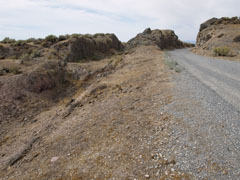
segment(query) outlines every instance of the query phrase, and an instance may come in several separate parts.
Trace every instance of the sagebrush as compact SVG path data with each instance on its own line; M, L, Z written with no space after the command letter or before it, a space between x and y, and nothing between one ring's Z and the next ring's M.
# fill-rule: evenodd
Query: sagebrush
M215 49L214 47L214 52L216 56L229 56L230 54L230 48L226 47L216 47Z

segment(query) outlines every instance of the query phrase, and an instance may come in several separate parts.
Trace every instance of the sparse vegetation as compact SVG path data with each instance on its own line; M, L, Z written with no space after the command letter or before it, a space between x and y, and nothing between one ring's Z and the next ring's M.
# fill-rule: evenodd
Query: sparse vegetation
M48 42L54 43L57 42L58 39L57 36L53 35L49 35L45 37L45 40Z
M77 33L71 35L72 38L77 38L81 36L81 34L75 34Z
M21 73L20 68L19 68L16 66L12 66L10 67L9 68L9 73L18 74L20 74Z
M170 59L169 60L167 56L165 59L165 66L166 64L169 68L170 69L175 71L176 72L180 73L182 70L178 65L179 65L177 62Z
M39 38L35 40L34 44L41 44L43 40L44 39Z
M112 67L116 67L121 61L122 63L123 57L122 55L117 55L112 57L111 58L111 59L109 63L110 64L114 66Z
M36 41L36 39L34 38L30 38L26 40L27 43L31 43L31 42L35 43Z
M216 47L215 49L214 47L214 52L216 56L229 56L230 54L230 48L226 47Z
M30 58L29 54L28 53L26 53L22 55L20 57L21 60L29 60Z
M69 38L65 35L60 35L58 38L59 41L62 41L67 39Z
M235 42L240 42L240 35L238 35L233 39L234 41Z
M35 49L33 49L29 56L30 59L37 58L35 57L40 57L41 55L40 51L39 51Z
M14 45L17 46L22 46L26 44L26 41L22 40L19 40L15 42Z
M20 74L21 73L20 68L14 65L10 65L12 66L4 67L0 67L0 76L10 73L16 74Z
M1 42L5 44L17 42L16 41L15 39L12 39L8 37L4 38Z
M105 35L102 33L97 33L92 36L95 38L96 38L100 36L100 37Z
M51 49L50 48L49 53L48 59L52 59L57 58L58 53L56 49Z

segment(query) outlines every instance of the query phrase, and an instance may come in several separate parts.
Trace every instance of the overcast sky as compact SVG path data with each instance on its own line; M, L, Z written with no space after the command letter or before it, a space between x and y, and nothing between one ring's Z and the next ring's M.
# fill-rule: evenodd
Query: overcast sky
M149 27L153 29L173 29L181 40L195 40L200 24L208 19L213 17L234 16L239 16L240 0L0 0L0 38L9 37L19 39L26 39L32 37L45 37L46 35L53 34L57 35L64 34L80 33L84 34L103 33L115 33L121 41L127 41L138 33Z

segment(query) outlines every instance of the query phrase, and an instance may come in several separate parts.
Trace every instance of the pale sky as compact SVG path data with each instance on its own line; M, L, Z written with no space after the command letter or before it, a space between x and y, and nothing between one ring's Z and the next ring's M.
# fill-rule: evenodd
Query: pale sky
M221 17L226 16L230 17L239 15L240 0L152 0L0 0L0 39L7 37L18 39L26 39L32 37L44 37L50 34L56 35L78 33L84 34L105 33L115 33L121 41L127 41L138 33L149 27L153 29L173 29L182 41L195 40L201 23L213 17Z

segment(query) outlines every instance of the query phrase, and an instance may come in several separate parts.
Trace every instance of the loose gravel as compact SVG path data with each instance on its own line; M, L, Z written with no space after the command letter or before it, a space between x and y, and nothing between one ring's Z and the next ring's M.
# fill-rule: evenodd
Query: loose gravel
M172 102L160 110L161 112L171 114L175 123L171 124L172 137L162 150L163 154L168 154L168 158L175 158L176 162L173 168L177 169L191 175L191 179L212 179L225 180L229 179L234 180L240 179L240 115L239 111L235 105L232 105L210 88L195 77L189 69L185 66L186 62L182 63L183 59L177 62L182 66L181 69L187 68L180 73L174 73L173 80L175 82L175 86L172 91L173 97ZM173 58L171 53L169 58Z

